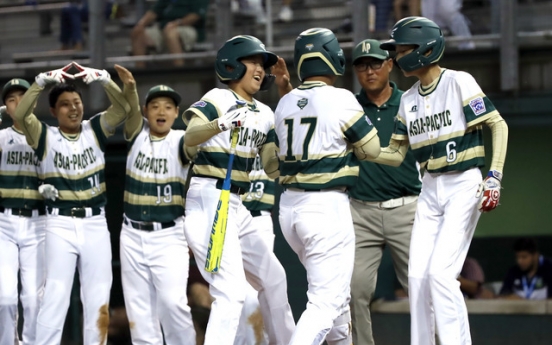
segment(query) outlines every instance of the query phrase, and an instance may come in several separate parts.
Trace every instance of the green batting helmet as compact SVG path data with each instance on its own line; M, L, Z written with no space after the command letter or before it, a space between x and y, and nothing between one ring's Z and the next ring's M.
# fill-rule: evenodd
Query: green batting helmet
M405 71L410 72L437 62L441 59L445 49L445 41L440 27L432 21L423 17L407 17L397 22L394 26L391 32L391 40L382 43L380 47L385 50L395 50L397 45L415 45L416 47L412 52L402 57L396 61L399 67Z
M251 56L260 54L264 56L264 68L266 69L277 63L278 58L274 53L267 51L263 43L255 37L247 35L239 35L230 39L218 50L215 65L215 69L218 77L221 82L226 84L233 80L238 80L242 78L246 71L246 66L240 62L240 59ZM226 67L231 67L230 71Z
M7 82L4 86L2 90L2 100L4 104L7 96L11 91L16 90L21 90L25 92L30 88L30 85L26 80L18 78L14 78Z
M294 58L294 63L298 76L302 82L306 77L329 75L335 75L340 76L344 74L345 68L345 59L343 51L340 47L337 39L331 30L324 28L311 28L301 33L297 38L295 43Z

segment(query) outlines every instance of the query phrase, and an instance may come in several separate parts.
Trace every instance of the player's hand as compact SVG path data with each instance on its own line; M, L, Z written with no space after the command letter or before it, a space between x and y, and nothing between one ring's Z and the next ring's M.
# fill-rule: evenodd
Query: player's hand
M72 68L73 64L74 63L70 63L62 68L38 74L35 78L36 83L42 88L49 84L57 84L65 82L65 79L74 79L73 75L67 73L68 70Z
M123 83L123 84L127 86L131 86L135 85L135 80L132 74L129 70L122 66L115 64L114 67L116 71L118 74L119 78Z
M275 75L276 79L275 78L275 83L279 88L283 88L287 87L290 83L290 75L288 70L284 59L280 57L278 57L277 63L271 67L271 74Z
M218 119L218 125L221 131L226 131L231 129L238 128L243 126L246 120L247 115L249 111L245 106L244 108L238 108L230 111Z
M59 193L57 189L52 185L48 184L42 184L44 185L40 185L38 190L41 195L42 195L44 199L49 199L53 201L54 201L59 197Z
M476 194L476 198L480 198L478 209L482 212L487 212L491 211L497 207L500 199L501 179L502 174L492 171L489 174L480 185L478 189Z
M103 70L96 69L82 66L75 62L72 63L80 72L73 77L78 78L82 78L85 83L89 84L93 82L98 81L104 85L105 85L111 80L110 75L105 69Z
M7 115L7 108L4 104L3 106L0 106L0 126L2 122L2 118L6 113Z

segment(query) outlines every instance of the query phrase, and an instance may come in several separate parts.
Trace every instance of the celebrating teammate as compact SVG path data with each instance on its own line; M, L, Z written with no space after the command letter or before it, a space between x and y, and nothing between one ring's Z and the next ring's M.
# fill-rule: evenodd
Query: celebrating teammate
M79 270L84 317L84 344L105 344L109 319L109 299L112 280L110 235L107 226L104 209L106 203L104 166L105 162L104 152L107 138L113 134L117 125L123 122L130 108L120 89L111 79L107 71L84 67L72 62L64 68L38 74L35 82L26 92L15 112L14 116L39 162L39 175L46 183L38 189L44 197L49 214L46 218L45 253L46 277L44 293L38 314L36 344L60 344L63 326L69 304L75 268ZM83 105L81 94L75 85L64 83L65 79L81 78L88 84L97 80L102 84L112 104L106 111L83 121ZM40 94L46 86L55 84L48 93L51 114L57 118L59 127L51 127L41 122L31 113ZM81 72L73 76L67 73L74 66Z
M357 157L361 159L374 159L380 152L377 130L372 126L352 93L347 90L333 87L337 77L344 73L345 59L335 35L329 29L315 28L302 32L295 41L294 63L302 84L281 98L275 113L275 127L280 146L280 183L286 188L281 197L279 220L284 236L307 270L308 288L308 304L299 321L289 345L320 344L325 340L330 345L351 345L350 314L350 284L354 261L355 238L348 196L345 190L355 183L359 170ZM288 86L283 76L279 76L282 82L282 92Z
M125 137L129 144L129 152L127 157L124 202L124 218L120 237L121 272L125 304L129 321L135 326L130 329L133 343L163 344L163 337L167 345L195 344L195 332L187 300L186 290L188 274L189 252L183 229L185 185L188 163L184 153L184 131L171 129L178 115L181 96L170 87L163 85L154 86L148 91L143 108L145 119L142 115L134 81L131 73L124 68L125 77L131 80L124 92L131 107L131 111L124 127Z
M39 298L43 286L44 272L43 257L45 232L44 227L44 218L45 210L42 196L38 192L39 181L37 173L38 161L31 147L27 144L19 123L14 121L13 126L0 131L0 151L1 155L0 170L0 268L1 275L0 282L0 344L14 344L19 342L17 327L18 301L18 270L21 277L21 301L24 321L22 339L24 344L33 344L35 340ZM15 78L4 85L2 92L3 110L13 119L16 108L24 94L30 86L26 80Z
M230 132L239 126L239 136L231 176L230 200L223 254L218 273L201 272L210 286L210 292L214 299L205 338L205 345L233 345L245 295L246 279L259 293L259 300L267 333L271 344L287 344L294 329L294 323L287 297L287 287L285 271L272 251L266 244L261 233L251 227L252 216L242 203L240 195L248 191L249 185L248 171L252 169L257 152L261 157L267 176L274 178L278 176L278 160L274 129L274 114L269 107L254 99L253 95L271 82L265 71L277 61L276 55L267 51L261 41L251 36L236 36L229 40L218 50L215 68L219 80L228 85L229 89L212 89L184 112L183 119L188 126L185 141L189 157L195 157L192 177L186 200L185 235L197 261L203 264L207 257L211 230L228 164L230 148ZM245 107L235 109L237 101L245 102Z
M408 258L411 232L416 208L416 203L421 187L420 173L412 152L409 149L403 162L399 168L364 161L360 162L360 171L357 183L349 189L351 210L355 231L355 262L351 284L351 303L353 335L353 344L374 344L369 306L376 288L377 272L385 245L389 247L397 276L404 289L408 290ZM395 119L403 92L397 88L396 84L389 81L389 75L393 68L393 63L388 52L379 48L380 42L368 39L359 43L353 50L353 65L356 76L363 90L355 95L367 116L377 129L381 145L387 145L395 126Z
M505 122L470 74L441 68L438 63L444 52L445 41L440 28L434 22L422 17L408 17L397 22L392 29L390 40L380 45L382 49L397 51L395 60L405 76L415 76L419 80L402 96L397 118L397 124L388 147L383 149L376 161L397 166L403 161L409 144L417 160L426 171L424 175L412 232L409 263L409 297L411 312L411 345L435 344L435 330L441 344L471 344L467 312L463 296L456 280L462 268L480 214L494 209L499 203L502 174L506 154L508 130ZM493 153L490 171L482 183L480 168L484 166L484 149L482 135L482 124L489 126L492 133Z
M244 205L250 212L253 218L249 229L257 231L261 234L267 247L273 249L274 245L274 238L272 214L272 210L274 203L275 181L267 176L262 166L261 158L258 154L249 175L251 181L249 191L241 196ZM260 345L268 345L266 334L263 329L263 320L257 296L257 291L249 285L246 294L243 308L234 345L247 345L251 344Z

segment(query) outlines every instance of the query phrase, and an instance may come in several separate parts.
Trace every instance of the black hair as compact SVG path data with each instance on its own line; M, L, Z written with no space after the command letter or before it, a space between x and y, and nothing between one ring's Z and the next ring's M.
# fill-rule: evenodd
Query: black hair
M65 92L76 92L82 100L82 95L81 91L77 88L75 84L69 83L62 83L56 85L52 87L49 93L49 104L51 108L55 108L55 106L60 95Z
M516 240L513 246L513 248L514 252L518 252L525 251L534 254L538 252L538 247L536 242L535 239L531 238L527 238L523 237Z

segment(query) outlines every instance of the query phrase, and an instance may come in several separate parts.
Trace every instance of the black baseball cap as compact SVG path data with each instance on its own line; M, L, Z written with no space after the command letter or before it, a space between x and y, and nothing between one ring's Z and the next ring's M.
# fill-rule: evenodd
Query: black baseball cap
M153 87L148 91L145 102L146 106L152 99L159 97L168 97L172 99L175 103L176 106L180 106L179 105L181 101L181 97L175 90L168 86L164 85L158 85Z
M2 90L2 99L3 103L5 103L5 99L8 94L12 91L17 90L21 90L25 91L29 89L30 85L26 80L18 78L14 78L7 82L4 86Z

